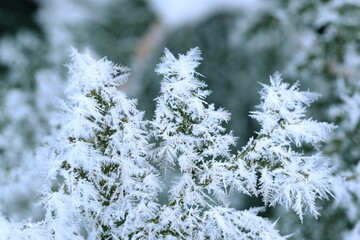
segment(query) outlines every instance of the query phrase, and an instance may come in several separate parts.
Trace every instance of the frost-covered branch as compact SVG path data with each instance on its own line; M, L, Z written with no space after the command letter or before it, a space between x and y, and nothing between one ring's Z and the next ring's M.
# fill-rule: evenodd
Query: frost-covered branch
M206 84L198 79L199 75L195 70L201 60L199 48L190 50L186 55L179 55L178 60L166 49L163 58L156 71L164 76L161 86L161 93L157 100L157 106L152 124L152 133L157 141L157 146L154 150L154 158L163 166L168 166L180 169L180 176L172 183L169 193L169 203L163 207L159 217L159 222L162 229L161 233L166 236L171 236L179 238L204 239L222 239L226 238L239 239L256 238L255 236L272 239L281 238L276 231L271 230L272 226L265 220L255 215L258 211L238 211L228 207L228 186L223 184L223 177L228 177L233 174L231 170L225 169L222 176L217 178L219 167L234 158L230 151L230 147L235 144L235 137L230 133L225 133L225 128L221 125L229 120L230 114L223 109L215 109L214 104L208 104L204 99L211 93L205 89ZM252 229L254 225L259 226L257 230Z
M94 60L88 52L81 54L73 49L72 62L69 66L69 80L66 91L67 99L61 103L61 123L58 130L47 139L46 143L38 152L39 163L46 180L42 193L42 204L46 210L45 220L37 222L25 222L16 226L0 218L0 223L9 224L25 239L238 239L284 239L269 220L258 215L268 207L280 204L295 211L301 219L306 208L317 217L316 199L327 199L332 185L332 169L318 150L318 145L335 126L305 117L306 108L319 97L315 93L298 91L298 84L292 85L282 82L280 75L276 74L270 78L271 85L263 85L259 110L251 113L252 117L259 121L261 128L256 138L252 138L237 155L231 152L236 140L231 131L227 132L224 124L229 121L230 115L227 111L206 102L206 97L210 94L196 69L201 59L199 49L195 48L176 58L166 49L156 72L162 76L160 95L156 100L156 110L152 121L143 121L143 113L136 109L136 100L127 98L119 88L128 78L129 70L106 59ZM240 210L229 207L229 193L233 189L252 196L262 196L264 207ZM160 181L160 172L176 175L174 182ZM163 204L159 199L160 191L168 197ZM301 149L305 146L312 149L312 153L304 153Z
M146 226L145 222L153 215L157 208L155 200L159 187L159 183L155 169L147 162L146 157L148 146L143 118L143 113L136 109L136 101L128 98L116 88L120 86L127 80L128 69L119 65L114 64L106 59L94 60L89 53L81 54L74 50L72 54L72 62L69 66L69 82L66 91L68 98L62 105L63 114L61 127L57 135L44 146L40 153L43 163L46 167L48 182L44 191L43 203L47 210L46 217L43 223L48 232L44 238L65 239L75 239L85 234L90 239L126 238L130 235L136 236L139 229L143 230ZM57 184L56 191L50 188Z
M270 79L270 85L264 85L261 93L261 103L258 107L258 111L251 112L251 116L260 123L261 127L257 137L249 141L238 157L238 161L245 161L249 168L255 169L259 176L256 193L261 195L266 205L274 206L279 203L285 207L293 209L302 220L304 209L308 209L315 217L319 215L315 202L316 198L327 199L330 194L332 183L332 168L328 160L323 157L318 149L319 145L335 127L331 124L316 121L310 118L306 118L306 108L320 96L308 91L299 91L297 82L293 85L283 83L280 74L276 73ZM311 148L312 152L305 154L301 147Z

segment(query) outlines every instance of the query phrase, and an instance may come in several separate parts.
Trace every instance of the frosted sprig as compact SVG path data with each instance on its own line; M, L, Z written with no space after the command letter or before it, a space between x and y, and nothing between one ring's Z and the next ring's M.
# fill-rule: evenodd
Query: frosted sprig
M136 109L136 101L127 98L125 94L118 90L118 86L124 83L128 75L128 70L105 59L95 60L88 51L82 54L73 49L72 56L72 62L69 66L69 82L67 88L68 99L63 102L61 107L63 120L59 130L45 145L39 152L39 157L45 167L48 181L44 188L42 201L47 210L45 220L40 226L48 232L45 239L80 239L84 233L91 239L125 239L141 230L144 236L150 231L148 222L154 215L157 209L156 196L160 188L160 183L155 169L148 163L146 156L149 146L143 118L143 113ZM58 185L55 190L51 188L54 184Z
M326 199L331 194L332 178L333 170L328 160L324 158L318 150L318 146L336 126L332 124L316 121L306 117L306 108L320 96L308 91L300 91L298 82L292 85L282 82L281 75L277 73L270 77L270 85L262 84L261 97L261 103L257 107L258 111L251 112L251 116L259 122L261 126L257 138L250 140L239 155L239 161L246 160L249 169L256 169L260 177L256 193L262 196L265 204L272 206L279 204L292 209L302 218L306 208L315 216L320 215L315 205L316 199ZM312 146L313 152L306 154L298 148L305 146Z
M216 109L213 104L208 104L204 99L211 93L206 89L206 84L198 79L199 74L194 69L199 65L200 51L196 48L176 58L166 49L156 72L164 76L161 85L160 95L156 100L157 105L154 118L151 123L152 133L157 141L152 153L156 161L162 166L173 166L166 171L174 172L174 169L179 169L179 176L170 185L168 194L169 204L163 207L158 217L162 236L167 237L171 236L182 239L220 239L224 238L235 239L247 239L252 236L260 236L266 239L282 239L278 232L272 230L271 224L257 216L257 211L238 211L228 207L228 192L230 180L234 174L229 168L234 157L230 152L230 148L235 142L236 138L231 133L226 133L222 124L227 122L230 118L230 114L223 109ZM256 225L260 227L256 230L251 227ZM245 177L246 173L241 174Z

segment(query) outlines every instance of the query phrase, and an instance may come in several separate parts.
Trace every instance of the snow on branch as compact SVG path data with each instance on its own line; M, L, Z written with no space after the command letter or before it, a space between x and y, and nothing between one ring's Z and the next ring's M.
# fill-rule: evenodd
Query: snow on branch
M267 239L282 239L279 234L268 221L257 216L258 211L240 211L228 207L228 187L222 180L233 175L231 169L221 168L235 158L230 149L235 143L236 139L231 132L227 133L223 126L230 118L230 114L223 109L216 109L213 104L206 103L205 99L210 93L206 88L206 84L198 79L199 74L195 70L201 60L199 48L195 48L176 58L166 49L156 72L164 76L161 85L160 95L156 100L157 106L154 119L151 123L152 133L156 140L156 146L153 150L153 156L161 166L170 166L180 170L180 176L170 185L169 196L169 204L163 208L159 216L159 222L163 233L183 239L220 239L224 238L237 239L247 239L255 236ZM260 227L255 230L254 226Z
M238 161L245 161L249 167L256 170L260 175L256 193L261 195L266 205L274 206L278 203L295 211L302 220L304 209L308 209L316 218L319 214L315 203L316 199L327 199L332 185L332 168L328 160L324 158L318 150L318 146L335 126L331 124L316 121L310 118L306 118L306 108L320 96L308 91L300 91L298 82L292 85L283 82L279 73L275 73L270 79L270 85L262 84L261 97L261 103L257 107L258 111L251 112L251 116L259 122L261 127L257 137L250 140L239 155ZM313 148L310 153L304 153L301 147Z
M128 98L117 87L125 82L128 76L128 69L112 63L106 59L96 60L88 52L81 54L74 50L72 54L72 62L69 66L69 80L67 88L68 99L62 103L62 116L63 120L59 130L53 137L39 152L39 157L46 168L49 180L43 193L43 205L47 208L46 217L41 227L48 231L46 239L76 239L85 234L91 239L124 239L142 229L143 233L147 231L147 223L157 209L157 204L155 200L160 184L156 170L147 162L146 155L149 145L145 129L146 122L142 119L144 114L136 109L136 101ZM56 188L50 189L55 184Z
M280 74L274 74L270 79L270 85L262 85L260 104L257 111L251 112L251 116L262 126L256 138L252 138L237 155L231 152L237 138L223 126L230 120L230 114L225 110L205 101L210 92L205 83L197 78L202 76L195 71L201 59L199 49L195 48L176 58L167 48L156 70L163 77L159 96L156 100L156 108L152 121L143 120L144 113L136 108L137 100L130 99L117 88L128 79L129 70L106 59L95 60L89 52L79 53L73 49L66 94L67 98L61 104L61 125L38 152L39 165L46 178L42 193L42 204L46 211L45 220L34 223L28 222L18 226L0 218L0 223L10 226L27 239L238 239L284 239L269 220L257 214L269 206L282 205L287 209L293 209L301 219L307 209L316 217L319 213L316 206L316 199L328 199L332 183L332 167L317 148L334 125L316 121L306 117L306 108L318 98L318 94L299 90L299 84L283 83ZM264 207L240 210L229 207L229 192L235 189L250 196L262 196ZM160 180L162 170L176 176L174 181L168 182ZM162 191L167 198L164 203L160 203L158 194ZM312 152L302 150L304 146Z

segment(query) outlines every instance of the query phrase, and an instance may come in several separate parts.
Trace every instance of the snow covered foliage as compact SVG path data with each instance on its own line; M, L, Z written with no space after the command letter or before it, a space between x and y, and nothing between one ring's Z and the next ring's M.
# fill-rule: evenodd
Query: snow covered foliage
M230 151L230 147L236 142L231 133L226 133L222 124L229 120L230 114L223 109L215 109L214 104L208 104L204 99L211 93L205 89L206 84L198 79L199 75L195 70L201 60L199 48L189 50L186 55L180 55L178 60L166 49L161 62L156 69L157 73L163 75L161 86L160 96L156 99L157 104L151 133L157 141L153 154L154 161L160 164L166 172L175 169L180 169L180 175L171 185L169 193L169 203L162 207L159 217L159 224L164 237L171 236L177 239L246 239L256 236L265 239L277 239L281 237L273 230L271 224L256 215L259 210L237 211L227 206L226 184L218 174L225 176L233 175L233 171L218 167L234 158Z
M262 103L257 106L259 110L251 113L251 117L255 119L260 123L261 127L256 138L250 140L239 156L239 160L244 159L251 168L256 168L259 175L259 187L257 191L263 198L264 204L274 206L279 203L286 208L291 208L298 214L301 220L304 213L303 209L308 209L315 218L319 214L316 208L315 201L318 198L322 199L327 198L330 193L332 182L331 173L332 169L327 160L322 157L318 150L318 144L323 141L330 131L335 127L331 124L320 122L305 117L306 108L319 97L319 95L308 91L299 91L298 86L298 82L292 85L282 82L281 76L276 72L270 79L271 85L264 85L261 94ZM314 154L304 154L302 147L306 146L314 150Z
M43 202L47 210L45 219L38 227L47 230L35 239L77 239L84 235L91 239L123 239L132 235L135 237L141 227L142 237L147 225L143 222L151 219L157 205L153 202L159 187L155 170L149 164L145 158L148 150L148 145L144 128L143 113L136 109L136 101L129 99L116 88L124 84L128 76L128 69L119 65L115 65L105 59L96 61L87 53L83 54L73 51L72 56L72 62L69 66L69 81L66 91L68 98L62 105L63 114L61 127L57 135L46 144L40 151L39 156L47 172L47 183L44 190Z
M204 101L210 93L196 71L201 59L199 49L195 48L176 58L167 48L156 70L162 77L160 94L156 101L156 108L153 119L149 122L143 119L144 113L136 109L137 100L127 98L122 89L129 75L129 69L105 59L95 60L88 51L82 54L73 49L69 69L69 81L65 92L68 97L61 104L60 126L37 152L39 170L44 178L41 203L47 212L43 221L13 224L0 217L0 234L8 225L19 234L19 239L278 239L285 239L268 219L257 215L269 206L282 205L287 209L292 209L302 218L305 210L309 210L316 218L319 214L315 203L316 199L327 199L333 184L331 167L321 155L317 147L334 126L306 118L306 108L319 97L316 93L298 90L298 84L291 85L283 82L280 75L276 74L270 78L270 85L262 85L260 109L250 114L262 125L260 130L237 155L231 151L237 140L231 132L227 132L224 125L230 118L230 113ZM251 196L262 196L263 206L241 210L232 208L229 203L229 196L232 191L238 191ZM161 179L162 175L176 175L171 183ZM158 198L162 191L167 197L164 203ZM312 151L307 155L301 150L305 145ZM6 240L11 235L3 235Z
M263 10L263 14L254 14L257 24L250 24L249 27L265 34L277 34L276 28L286 33L288 47L281 45L281 49L289 48L284 53L287 60L284 65L284 73L297 78L301 76L308 85L323 93L323 97L315 112L320 117L336 123L339 127L326 143L323 150L325 154L332 158L339 167L337 174L345 180L336 186L334 193L336 201L332 204L325 204L323 210L326 214L321 221L310 223L302 228L303 239L344 239L344 234L348 234L348 231L357 231L356 235L350 234L355 240L358 233L357 223L359 218L359 159L359 98L360 50L358 46L359 41L360 1L341 1L337 0L319 1L308 0L300 1L293 1L276 1ZM274 39L267 35L268 43ZM334 219L343 219L335 224ZM282 39L285 34L278 34ZM292 220L287 220L285 226ZM293 49L297 49L295 54Z
M130 61L139 37L143 34L153 18L142 0L102 1L87 1L57 0L51 1L35 0L24 2L28 3L37 2L39 9L35 12L38 31L25 30L21 25L17 33L6 35L2 32L0 42L0 140L0 209L7 218L18 219L32 217L37 219L42 216L38 209L32 207L37 198L38 181L32 173L34 161L33 153L45 135L49 134L50 126L58 120L52 117L57 104L56 100L63 92L63 82L66 72L63 63L68 61L68 49L73 45L83 48L90 46L102 54L110 55L114 58L122 57L120 61ZM22 6L22 3L13 4L9 2L1 8L11 17L6 19L12 22L14 15L11 9L5 6ZM22 21L26 21L23 17L19 12Z

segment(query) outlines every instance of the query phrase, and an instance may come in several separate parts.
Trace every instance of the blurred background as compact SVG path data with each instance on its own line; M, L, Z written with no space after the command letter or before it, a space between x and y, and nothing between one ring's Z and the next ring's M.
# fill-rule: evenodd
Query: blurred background
M279 70L287 82L300 81L302 90L308 89L322 94L322 98L311 109L311 116L318 120L335 122L340 128L322 145L323 152L338 166L336 174L345 179L345 184L334 189L336 200L320 203L322 216L317 220L307 216L303 223L292 213L274 207L264 214L273 220L279 219L277 225L282 234L295 233L293 239L360 239L360 183L359 179L360 139L360 2L355 0L181 0L17 0L11 1L1 0L0 8L0 210L6 218L16 220L28 218L41 219L42 211L34 205L38 198L37 192L41 180L32 174L37 165L33 153L57 123L57 99L63 97L63 90L67 77L70 48L75 47L81 51L88 49L99 58L106 56L109 60L128 66L133 71L125 90L129 96L138 99L140 109L146 111L146 117L150 119L155 106L153 99L158 95L161 76L156 76L154 70L165 47L175 54L182 54L197 46L201 49L203 60L198 71L213 92L207 101L226 109L232 114L232 119L227 127L239 137L237 148L241 148L259 127L248 116L259 102L260 82L268 84L268 76ZM245 198L234 193L233 206L239 208L261 205L259 200Z

